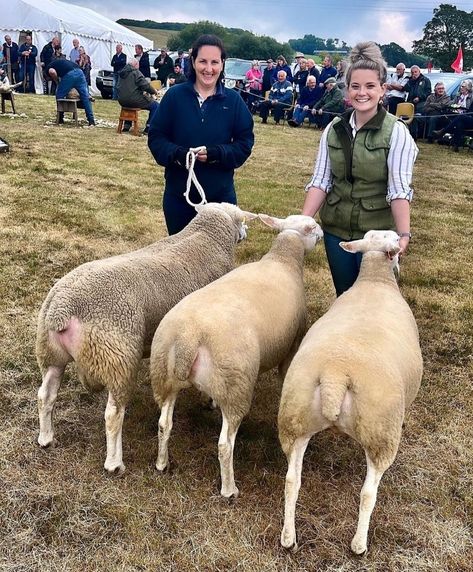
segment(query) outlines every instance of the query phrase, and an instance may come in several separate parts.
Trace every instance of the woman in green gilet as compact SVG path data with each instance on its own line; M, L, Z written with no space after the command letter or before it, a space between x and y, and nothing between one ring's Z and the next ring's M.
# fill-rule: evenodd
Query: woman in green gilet
M341 294L353 285L358 275L361 262L361 254L355 256L342 250L339 246L339 241L360 239L368 230L391 229L397 231L400 237L401 255L407 250L410 237L410 204L413 193L411 186L412 172L418 149L406 126L394 116L386 112L382 105L385 88L387 69L378 46L373 41L356 44L349 57L349 66L346 73L347 92L352 108L339 117L335 117L323 133L312 179L305 188L307 192L302 213L311 216L319 213L324 235L326 252L337 295Z

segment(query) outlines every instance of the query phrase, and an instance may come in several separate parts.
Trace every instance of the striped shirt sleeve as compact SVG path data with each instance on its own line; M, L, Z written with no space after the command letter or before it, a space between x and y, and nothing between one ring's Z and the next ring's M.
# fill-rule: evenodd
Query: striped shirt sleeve
M305 188L306 192L310 187L316 187L322 190L326 193L330 192L332 188L332 175L330 158L328 152L328 147L327 140L328 132L332 124L331 122L325 129L320 140L318 153L313 174L311 179Z
M394 126L390 141L390 148L387 159L388 175L387 202L389 203L395 199L406 199L410 202L413 197L413 190L411 186L412 181L413 167L419 150L418 149L406 126L402 122L397 121Z

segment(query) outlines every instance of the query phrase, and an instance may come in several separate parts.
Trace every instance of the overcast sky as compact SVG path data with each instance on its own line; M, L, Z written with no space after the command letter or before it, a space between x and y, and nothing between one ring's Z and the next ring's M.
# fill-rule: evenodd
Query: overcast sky
M121 18L189 23L204 20L216 22L224 26L241 28L259 35L269 35L282 42L294 38L301 38L308 33L323 38L338 38L352 45L361 40L373 40L384 44L395 42L411 52L413 40L422 38L422 28L433 17L433 9L442 3L449 3L462 10L473 12L473 0L384 0L232 0L225 1L213 0L142 0L133 3L128 0L110 0L105 2L97 0L65 0L92 9L114 20Z

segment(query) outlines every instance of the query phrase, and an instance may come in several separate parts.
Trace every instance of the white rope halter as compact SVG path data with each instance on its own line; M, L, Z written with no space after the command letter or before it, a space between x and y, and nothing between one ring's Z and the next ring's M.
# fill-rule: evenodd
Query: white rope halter
M186 155L186 167L189 171L186 184L186 191L184 192L184 196L189 205L193 206L195 208L202 205L206 204L207 202L204 190L197 178L195 174L194 169L196 159L199 152L207 148L204 146L194 148L190 148ZM195 204L191 201L189 196L191 188L193 182L201 198L200 203L195 203Z

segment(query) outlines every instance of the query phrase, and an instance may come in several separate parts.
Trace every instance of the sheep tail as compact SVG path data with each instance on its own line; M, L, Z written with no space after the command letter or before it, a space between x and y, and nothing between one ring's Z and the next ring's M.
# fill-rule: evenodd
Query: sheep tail
M185 382L189 380L197 355L199 346L199 339L195 336L188 336L184 333L179 336L174 345L174 352L173 377L181 382Z
M333 423L339 418L342 404L346 393L349 387L350 379L346 374L335 372L329 372L331 373L322 375L320 381L321 403L321 408L323 416Z

